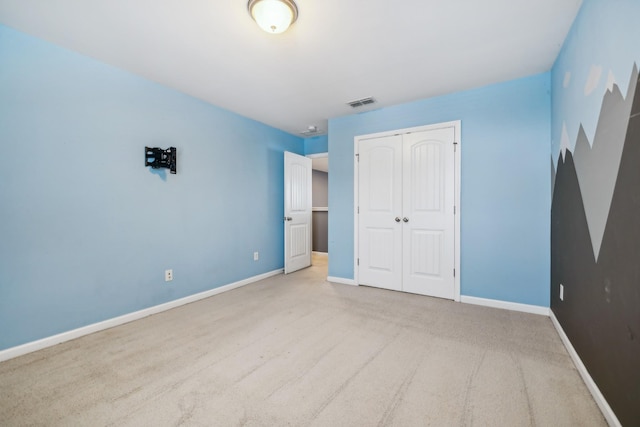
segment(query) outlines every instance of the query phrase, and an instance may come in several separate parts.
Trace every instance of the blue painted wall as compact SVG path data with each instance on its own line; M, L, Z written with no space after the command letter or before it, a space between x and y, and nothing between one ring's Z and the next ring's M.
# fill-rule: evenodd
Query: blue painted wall
M318 136L310 137L304 139L304 154L306 155L324 153L328 153L328 135L322 135Z
M283 267L283 150L303 154L304 140L5 27L0 29L0 197L0 350L165 302ZM163 176L144 167L144 146L178 147L178 174ZM175 279L167 284L163 275L166 268L173 268ZM260 250L260 261L253 262L252 252Z
M353 183L353 138L359 135L456 120L462 121L461 243L461 294L465 295L549 307L549 282L550 178L549 174L550 98L550 74L546 73L531 77L449 95L329 120L329 205L331 209L329 220L329 276L353 279L353 208L354 204Z

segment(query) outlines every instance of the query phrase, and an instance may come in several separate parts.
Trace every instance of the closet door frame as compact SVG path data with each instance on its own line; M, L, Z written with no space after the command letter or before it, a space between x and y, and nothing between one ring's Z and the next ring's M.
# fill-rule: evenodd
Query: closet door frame
M361 140L383 137L414 132L428 131L445 128L454 128L455 147L454 160L454 202L455 206L454 225L454 266L455 270L454 283L454 301L460 302L460 218L462 210L460 200L461 166L461 120L387 131L371 134L361 135L354 137L354 256L353 260L354 264L354 285L360 285L358 260L359 252L359 217L358 213L359 177L359 145Z

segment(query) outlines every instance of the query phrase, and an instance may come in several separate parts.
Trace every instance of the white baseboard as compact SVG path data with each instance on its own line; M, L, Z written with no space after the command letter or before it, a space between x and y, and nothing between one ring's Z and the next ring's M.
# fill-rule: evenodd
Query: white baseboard
M336 277L328 276L327 279L328 282L336 283L341 284L356 286L354 279L348 279Z
M615 414L602 394L595 382L590 375L582 361L561 326L559 322L552 311L550 309L550 317L554 326L578 371L601 411L606 420L610 426L620 427L621 425Z
M174 308L238 288L257 281L283 273L283 269L280 269L262 274L196 294L127 314L58 334L35 341L27 343L0 351L0 362L49 347L96 332L111 328L117 326Z
M464 303L489 307L503 309L534 314L540 315L549 316L550 310L548 307L516 303L497 300L466 296L461 296L460 301Z

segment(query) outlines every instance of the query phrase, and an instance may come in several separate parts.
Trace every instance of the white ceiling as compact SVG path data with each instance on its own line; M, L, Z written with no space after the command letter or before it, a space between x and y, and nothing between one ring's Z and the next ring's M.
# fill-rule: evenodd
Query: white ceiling
M327 130L327 119L359 112L344 104L349 101L372 96L379 102L365 109L378 108L536 74L550 69L583 0L296 0L300 17L286 33L272 36L260 30L247 13L247 0L0 0L0 23L44 39L288 132L298 134L312 125Z

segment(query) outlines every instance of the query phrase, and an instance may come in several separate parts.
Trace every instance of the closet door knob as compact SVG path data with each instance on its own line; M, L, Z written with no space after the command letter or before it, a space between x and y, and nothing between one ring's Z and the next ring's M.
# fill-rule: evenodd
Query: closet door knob
M409 223L409 219L406 217L404 217L403 220L403 222L407 223L408 221Z
M284 220L287 221L292 221L292 217L284 217Z
M398 223L402 220L398 217L396 217L395 220L395 222L399 222Z

